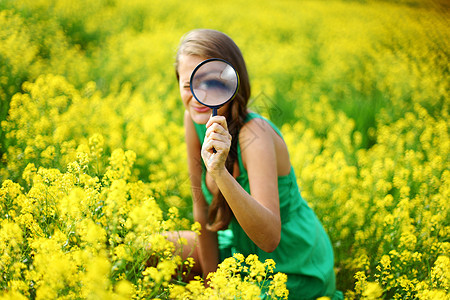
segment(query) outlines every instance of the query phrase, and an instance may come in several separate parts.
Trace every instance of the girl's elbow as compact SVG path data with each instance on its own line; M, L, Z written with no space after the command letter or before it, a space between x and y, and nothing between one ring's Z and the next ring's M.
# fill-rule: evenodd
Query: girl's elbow
M268 245L268 247L266 251L266 252L270 253L276 250L280 242L281 236L279 235L271 241Z
M281 229L279 230L277 230L275 234L270 237L264 244L264 248L260 248L264 251L268 253L270 253L276 250L280 242L281 238Z

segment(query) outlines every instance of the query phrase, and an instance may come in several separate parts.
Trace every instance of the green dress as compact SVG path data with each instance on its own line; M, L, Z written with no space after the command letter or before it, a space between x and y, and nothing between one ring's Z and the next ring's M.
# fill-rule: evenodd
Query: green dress
M289 291L289 299L314 299L321 296L327 296L333 299L342 299L342 293L335 289L334 257L332 247L329 238L315 214L303 199L300 193L292 166L290 174L285 176L279 176L278 181L281 223L281 240L275 251L268 253L257 247L246 234L234 217L227 230L218 231L219 247L222 260L235 253L240 253L246 256L250 254L256 254L263 263L267 259L273 259L276 263L275 272L281 272L288 275L287 287ZM250 194L248 175L242 161L240 147L238 142L237 150L240 175L236 178L237 182ZM202 162L203 171L202 176L202 190L207 202L211 203L213 196L207 188L205 181L206 168ZM206 125L193 123L201 143L205 139ZM277 127L268 120L255 113L248 113L246 123L254 118L264 118L278 134L282 136Z

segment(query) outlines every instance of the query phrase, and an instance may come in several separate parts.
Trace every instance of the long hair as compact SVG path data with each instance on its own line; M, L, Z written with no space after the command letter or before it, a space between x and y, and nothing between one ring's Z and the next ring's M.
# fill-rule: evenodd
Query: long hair
M202 57L206 59L211 58L220 58L230 62L239 74L240 83L238 91L235 97L231 103L229 113L225 116L228 124L228 128L232 138L231 148L225 164L228 171L233 174L234 165L238 158L237 148L238 142L238 134L244 123L247 113L247 106L250 95L250 84L247 69L241 51L231 38L225 34L216 30L204 29L197 29L187 33L182 39L177 52L175 66L176 76L179 81L178 65L179 67L179 59L181 55L194 55ZM208 229L214 231L222 230L227 228L231 220L232 212L227 202L219 190L218 195L214 195L208 211Z

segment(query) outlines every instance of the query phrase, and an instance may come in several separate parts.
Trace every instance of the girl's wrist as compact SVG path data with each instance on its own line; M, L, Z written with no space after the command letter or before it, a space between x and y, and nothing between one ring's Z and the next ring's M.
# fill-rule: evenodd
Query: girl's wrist
M223 168L208 171L211 176L216 183L217 183L218 180L220 180L220 178L224 176L224 175L229 173L225 166Z

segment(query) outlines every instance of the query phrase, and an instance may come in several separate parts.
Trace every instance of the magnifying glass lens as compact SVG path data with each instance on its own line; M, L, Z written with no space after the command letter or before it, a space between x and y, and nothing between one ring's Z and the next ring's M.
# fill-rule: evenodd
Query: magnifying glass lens
M238 84L238 77L237 73L234 69L228 62L218 59L212 59L202 62L194 71L191 78L191 90L195 98L202 104L212 108L217 108L224 104L233 98L237 90Z

